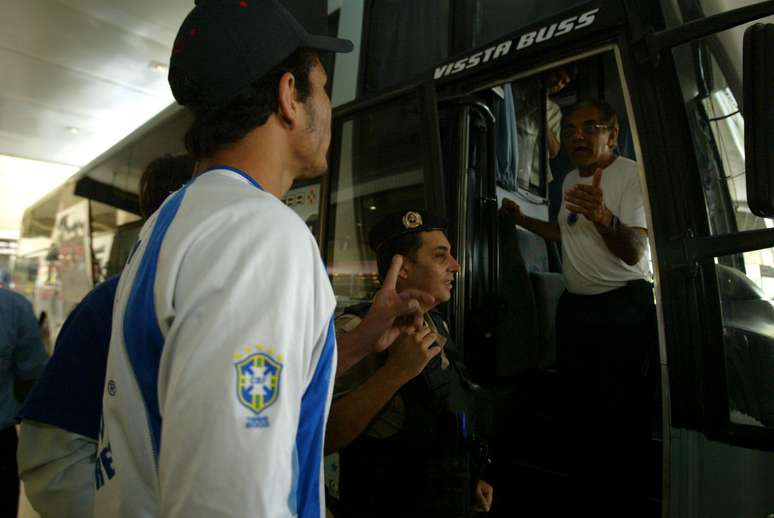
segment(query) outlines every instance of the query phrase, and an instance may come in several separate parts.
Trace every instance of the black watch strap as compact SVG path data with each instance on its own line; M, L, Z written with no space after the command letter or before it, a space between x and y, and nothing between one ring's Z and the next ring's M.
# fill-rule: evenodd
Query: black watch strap
M610 222L608 226L603 226L599 225L598 230L601 235L608 235L612 234L616 232L620 229L621 223L618 217L613 214L612 213Z

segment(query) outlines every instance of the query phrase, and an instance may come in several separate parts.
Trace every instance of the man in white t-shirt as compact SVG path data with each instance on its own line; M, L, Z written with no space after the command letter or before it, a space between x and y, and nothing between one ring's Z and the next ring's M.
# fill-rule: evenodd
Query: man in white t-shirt
M325 514L322 477L322 446L334 377L375 349L385 349L401 331L394 325L397 315L418 311L421 302L386 285L377 295L374 306L353 335L337 342L333 331L334 295L314 238L303 221L280 200L296 180L318 176L326 172L332 108L325 87L327 77L318 57L318 52L349 52L353 45L345 40L309 35L277 0L215 1L199 1L181 25L171 56L169 82L176 100L192 112L194 120L184 141L198 163L194 179L169 197L143 227L117 287L103 397L103 422L99 432L95 506L96 517L321 517ZM400 269L401 259L396 257L391 268Z
M637 478L648 474L645 458L639 452L646 452L650 431L652 391L648 375L655 367L657 341L655 311L652 291L647 223L637 163L614 154L619 130L617 115L610 104L590 98L570 107L564 115L561 137L569 156L577 168L564 177L563 200L557 223L550 223L525 216L513 202L504 199L503 210L514 215L517 224L550 240L561 241L563 273L566 287L557 307L557 356L567 387L571 420L574 456L570 469L577 476L576 487L598 516L620 516L645 505L644 483ZM589 475L594 472L601 473L602 481Z

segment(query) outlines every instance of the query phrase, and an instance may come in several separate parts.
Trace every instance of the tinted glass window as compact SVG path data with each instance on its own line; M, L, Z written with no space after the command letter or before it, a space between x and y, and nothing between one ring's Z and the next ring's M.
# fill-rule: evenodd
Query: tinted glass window
M340 309L356 302L368 301L378 288L376 257L368 244L368 232L375 223L386 214L401 210L426 208L425 183L429 175L427 134L421 123L418 99L412 95L337 122L336 131L338 156L337 167L331 177L329 228L327 243L327 265Z
M729 62L716 56L710 39L695 45L686 45L674 50L674 56L679 70L686 112L691 128L693 141L711 237L774 227L771 219L764 219L752 214L748 206L745 167L744 122L736 92L740 90L738 69ZM774 248L763 249L716 257L715 268L720 296L727 382L729 418L735 424L774 427L774 308ZM741 38L741 32L734 30L718 34L718 38Z

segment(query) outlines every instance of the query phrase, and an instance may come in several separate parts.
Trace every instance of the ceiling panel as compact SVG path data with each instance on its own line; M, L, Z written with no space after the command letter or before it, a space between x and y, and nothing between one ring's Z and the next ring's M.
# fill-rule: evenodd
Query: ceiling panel
M173 101L167 82L165 70L158 71L150 66L154 61L166 65L177 26L193 4L189 1L133 2L77 0L32 0L28 1L0 0L0 70L6 71L0 84L0 153L39 160L79 165L83 165L122 138ZM77 128L77 134L71 133L69 128Z
M98 19L132 33L152 39L170 48L177 30L183 19L194 6L193 0L134 0L130 1L122 0L60 0L60 3L89 16Z
M166 89L164 75L157 72L148 65L152 62L168 63L170 45L140 36L79 12L55 2L32 2L12 2L0 20L0 50L18 55L18 60L37 61L71 71L92 80L102 80L109 83L138 89L152 95ZM6 69L12 71L11 76L17 75L24 70Z

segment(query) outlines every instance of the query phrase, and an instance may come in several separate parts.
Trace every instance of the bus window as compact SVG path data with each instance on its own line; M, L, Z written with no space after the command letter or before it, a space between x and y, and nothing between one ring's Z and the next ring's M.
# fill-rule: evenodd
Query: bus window
M304 182L298 185L294 185L286 194L283 198L284 203L301 217L301 218L307 225L310 231L318 242L320 229L319 221L320 195L321 181L317 179L310 183Z
M330 175L330 192L326 254L327 265L340 310L356 302L369 301L379 286L375 255L369 247L368 234L372 226L381 218L389 213L410 207L422 209L427 207L425 195L429 174L427 162L428 132L424 129L418 97L414 94L402 96L381 106L341 118L334 123L335 168Z
M768 229L774 227L773 221L753 215L747 203L744 139L744 121L734 89L739 88L728 77L741 78L733 63L716 57L714 41L742 36L736 29L694 44L676 48L673 52L677 65L682 71L681 86L691 130L709 226L709 236L731 236L747 231ZM732 424L774 428L774 308L771 303L774 298L774 248L763 248L715 257L714 262L722 319L728 417Z
M138 236L141 225L139 216L93 200L90 203L92 234L91 233L93 261L92 266L95 285L120 272L127 258L129 250ZM119 249L124 251L119 253Z
M70 312L93 287L91 246L90 237L89 204L88 200L81 200L68 207L62 209L57 213L54 228L52 234L52 248L50 252L50 267L56 272L57 282L53 283L58 286L62 294L62 313L49 314L59 327Z

